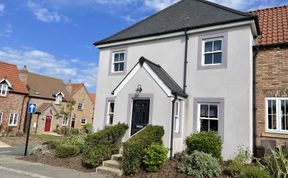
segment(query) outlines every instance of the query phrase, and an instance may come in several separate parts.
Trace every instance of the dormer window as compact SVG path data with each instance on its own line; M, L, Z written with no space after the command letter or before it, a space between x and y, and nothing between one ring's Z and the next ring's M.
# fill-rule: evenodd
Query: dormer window
M64 95L62 92L59 92L55 95L56 99L55 97L56 101L55 99L55 104L60 104L65 96Z
M8 89L11 88L11 85L8 80L4 79L2 80L0 80L0 96L6 96L8 92Z

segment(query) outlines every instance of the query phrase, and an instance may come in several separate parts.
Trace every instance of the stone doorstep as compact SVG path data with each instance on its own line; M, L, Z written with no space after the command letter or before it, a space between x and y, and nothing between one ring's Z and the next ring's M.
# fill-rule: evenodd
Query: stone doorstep
M122 154L115 154L111 156L111 159L117 161L122 161Z
M121 176L123 173L120 169L114 168L103 166L99 167L97 167L96 170L97 173L110 174L118 176Z
M121 163L119 161L113 160L108 160L103 162L103 166L112 168L121 169Z

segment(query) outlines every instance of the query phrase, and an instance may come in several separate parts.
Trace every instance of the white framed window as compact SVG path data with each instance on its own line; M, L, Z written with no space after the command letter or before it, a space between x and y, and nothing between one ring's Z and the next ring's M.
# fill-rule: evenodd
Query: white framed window
M219 38L217 38L203 39L202 44L202 56L201 65L204 66L214 65L218 65L222 64L223 58L223 38L221 37Z
M199 123L198 130L202 132L203 131L218 131L219 113L219 104L215 103L199 103L198 106L198 119Z
M68 126L68 117L65 116L63 117L62 126Z
M179 133L180 129L180 106L181 108L180 102L178 99L175 103L174 108L174 131L175 133Z
M11 126L17 126L18 118L18 113L10 113L9 121L8 125Z
M80 103L82 102L78 103L78 110L83 110L84 108L84 103Z
M114 119L114 109L115 105L114 101L108 101L107 104L107 116L106 123L109 127L109 125L113 125Z
M56 101L55 102L56 104L60 104L62 102L63 98L61 94L60 94L56 96Z
M3 112L0 112L0 126L2 124L3 116Z
M112 73L119 73L124 72L125 64L125 55L126 55L125 51L116 51L112 53Z
M6 96L8 91L8 85L5 83L1 84L0 85L0 96Z
M266 122L266 131L271 132L288 133L288 98L266 98Z
M86 118L82 118L81 121L81 125L85 125L87 123L87 119Z

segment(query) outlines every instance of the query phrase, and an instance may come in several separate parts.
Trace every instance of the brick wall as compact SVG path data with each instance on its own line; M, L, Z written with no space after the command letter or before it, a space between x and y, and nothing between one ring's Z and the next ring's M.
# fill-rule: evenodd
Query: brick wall
M0 129L1 134L2 133L9 127L9 131L11 129L12 132L14 132L18 130L23 132L23 128L25 120L26 109L27 105L28 97L22 94L10 93L8 93L6 97L0 97L0 112L3 112L2 125ZM10 113L17 113L18 115L18 121L16 126L8 126L9 119L10 115ZM24 104L23 102L24 100Z
M256 114L256 133L257 135L256 144L260 145L262 139L276 140L277 145L282 145L288 138L288 134L279 134L269 133L265 131L265 97L288 97L288 47L283 47L280 48L261 49L256 58L256 109L257 107Z

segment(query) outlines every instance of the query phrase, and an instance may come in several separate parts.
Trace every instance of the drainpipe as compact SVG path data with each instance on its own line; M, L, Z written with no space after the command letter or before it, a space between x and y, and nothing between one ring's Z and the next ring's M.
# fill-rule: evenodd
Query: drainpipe
M170 148L170 158L172 161L173 157L173 141L174 137L173 139L174 133L174 113L175 103L177 99L177 95L175 93L174 95L174 99L172 101L172 109L171 124L171 133Z
M255 156L256 150L256 146L257 132L257 128L256 113L257 109L256 102L256 83L257 85L256 78L256 59L259 52L259 47L255 46L254 48L253 57L253 148L252 148Z
M184 57L184 66L183 81L183 89L184 93L186 93L186 89L187 85L186 86L187 74L187 65L188 61L187 57L188 49L188 41L189 39L187 33L187 28L185 31L185 42Z

